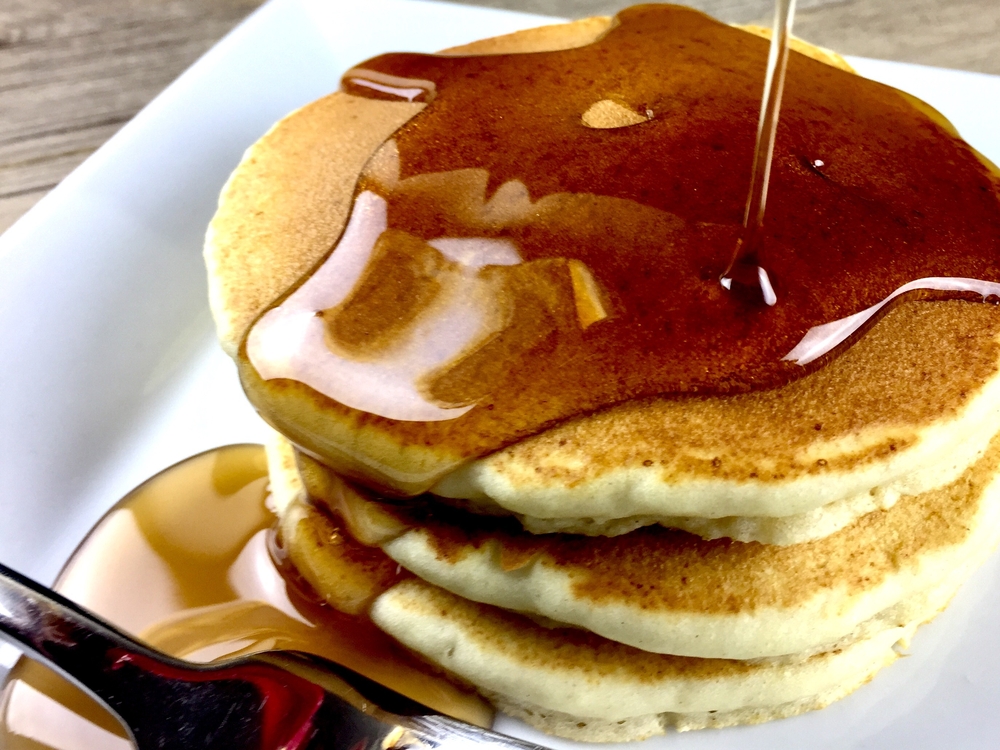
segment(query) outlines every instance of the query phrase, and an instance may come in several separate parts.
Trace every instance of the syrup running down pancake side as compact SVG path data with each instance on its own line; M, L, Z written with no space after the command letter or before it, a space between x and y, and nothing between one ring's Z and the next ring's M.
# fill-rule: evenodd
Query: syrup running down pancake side
M476 695L459 688L377 629L365 616L346 616L323 606L294 586L295 576L274 564L272 532L276 518L267 506L267 467L263 449L248 445L222 448L188 459L141 485L106 515L77 550L59 577L55 589L153 646L196 662L277 649L301 651L334 660L437 710L482 725L488 725L493 713ZM120 750L131 746L118 722L87 695L38 664L22 659L11 673L0 697L0 746L6 750Z
M377 429L401 446L431 446L458 462L485 455L567 419L642 397L732 393L779 386L806 373L805 362L823 363L823 352L786 358L812 329L870 310L827 338L835 345L860 333L889 307L869 310L908 284L908 296L981 298L1000 289L1000 205L997 174L934 111L899 91L791 52L758 259L767 269L778 301L771 307L728 293L719 284L741 230L767 55L767 41L677 6L639 6L622 12L607 33L586 46L550 52L472 56L389 54L367 61L344 75L343 90L356 97L426 104L371 157L359 180L351 220L326 260L260 317L245 339L239 358L243 386L261 414L302 447L340 470L361 429ZM427 489L435 477L399 482L350 470L355 477L399 495ZM330 421L346 424L343 439L323 430Z

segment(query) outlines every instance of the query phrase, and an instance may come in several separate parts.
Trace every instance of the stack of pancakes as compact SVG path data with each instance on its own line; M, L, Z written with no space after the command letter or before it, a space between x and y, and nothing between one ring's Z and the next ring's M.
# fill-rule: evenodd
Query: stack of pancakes
M849 693L898 656L918 625L936 615L1000 539L1000 313L992 305L958 301L900 303L840 358L787 386L749 394L638 400L582 416L451 470L424 495L403 503L385 500L298 450L279 434L269 448L273 490L280 506L282 543L298 575L332 606L351 614L364 614L410 649L475 687L503 711L555 735L593 741L640 739L663 731L759 722L821 707ZM213 308L223 345L235 357L253 320L326 254L347 222L356 179L372 153L423 105L363 99L338 92L292 114L252 147L224 190L206 245ZM462 53L523 52L584 45L606 30L609 19L592 19L471 44ZM361 450L381 457L405 453L389 433L379 434L368 424ZM817 59L843 65L825 50L802 48Z

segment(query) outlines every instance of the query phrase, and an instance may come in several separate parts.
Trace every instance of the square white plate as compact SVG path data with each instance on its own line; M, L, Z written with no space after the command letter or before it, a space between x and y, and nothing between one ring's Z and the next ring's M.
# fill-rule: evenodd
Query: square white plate
M0 238L0 561L48 582L86 531L115 500L148 476L185 456L219 444L259 440L264 430L241 394L232 364L217 348L207 307L200 245L219 190L243 151L283 114L336 88L341 73L357 61L394 49L427 51L539 24L540 17L472 7L405 0L326 1L322 0L272 0L223 40ZM684 748L997 747L1000 735L1000 573L995 559L968 583L949 610L917 635L911 656L886 670L870 685L824 711L757 727L671 735L648 744ZM910 91L940 109L981 152L1000 163L1000 78L871 60L851 60L862 73ZM498 728L562 748L573 745L540 737L518 723L502 719Z

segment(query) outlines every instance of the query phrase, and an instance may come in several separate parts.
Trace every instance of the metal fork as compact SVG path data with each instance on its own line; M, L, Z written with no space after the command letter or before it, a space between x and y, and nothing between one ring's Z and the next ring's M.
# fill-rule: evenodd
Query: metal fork
M139 750L189 750L217 748L239 750L411 750L473 745L501 750L539 750L543 748L442 716L341 666L293 652L273 652L207 665L197 665L162 654L140 643L55 592L0 564L0 633L24 651L93 695L121 720Z

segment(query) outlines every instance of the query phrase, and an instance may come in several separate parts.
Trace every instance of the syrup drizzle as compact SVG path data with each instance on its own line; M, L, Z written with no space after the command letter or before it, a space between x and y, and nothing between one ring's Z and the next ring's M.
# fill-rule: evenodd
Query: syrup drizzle
M916 279L982 280L987 286L1000 281L1000 206L997 175L928 107L897 91L793 52L788 53L781 119L770 118L774 138L766 222L744 243L748 259L758 247L757 289L765 279L779 306L725 292L717 274L731 261L748 213L745 198L768 54L766 41L677 6L638 6L619 13L617 25L586 46L554 52L479 56L383 55L357 66L342 83L351 96L428 103L373 156L358 184L355 223L369 235L355 283L333 302L302 309L313 337L343 370L365 368L365 377L340 379L340 391L315 386L306 371L319 366L294 346L281 349L265 331L308 284L299 285L257 322L240 353L240 373L246 391L261 413L307 451L359 479L395 493L419 493L458 463L490 452L566 419L623 401L668 394L723 394L779 386L803 374L812 358L791 356L810 331L870 310L869 324ZM432 446L448 459L418 476L346 467L343 456L357 453L358 427L369 427L404 447ZM519 260L506 265L459 262L443 248L451 242L463 258L475 258L486 242L509 243ZM865 326L847 326L812 353L845 347ZM384 229L365 206L382 201ZM295 413L325 416L298 422ZM935 287L944 298L962 293ZM338 264L339 244L328 260Z
M773 153L789 51L789 45L796 0L775 0L775 11L762 101L751 173L751 182L743 219L743 233L739 240L732 261L719 279L723 287L734 292L749 291L766 305L773 306L777 300L769 275L759 260L761 236Z

